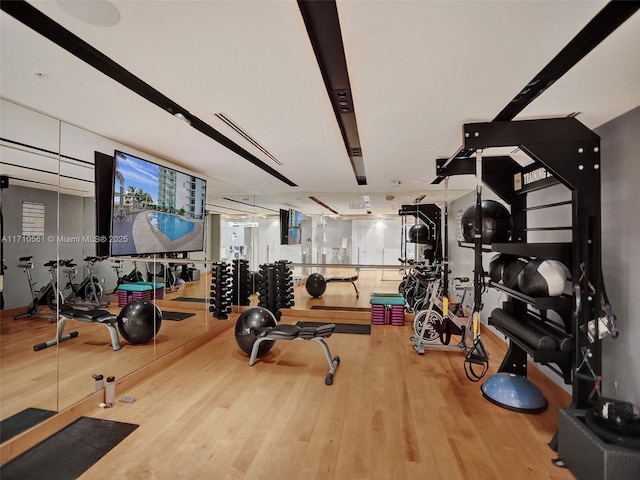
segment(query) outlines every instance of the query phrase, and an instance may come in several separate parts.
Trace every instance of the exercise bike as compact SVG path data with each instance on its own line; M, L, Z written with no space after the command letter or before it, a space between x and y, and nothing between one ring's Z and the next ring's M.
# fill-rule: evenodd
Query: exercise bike
M65 298L65 303L73 304L79 301L84 301L96 306L105 306L109 303L101 304L103 290L97 277L93 273L94 264L102 261L108 257L95 257L89 256L84 259L88 270L88 276L84 278L80 284L74 283L75 277L77 273L76 264L72 263L72 260L65 261L62 266L66 267L65 272L68 277L68 281L64 289L71 289L71 293Z
M120 274L122 271L122 260L114 260L114 265L112 265L117 277L117 282L116 286L112 292L112 294L117 294L119 286L123 284L134 283L139 282L143 282L144 280L143 274L138 270L136 261L132 261L134 266L132 271L125 275L121 276Z
M171 268L171 264L160 263L160 267L159 271L155 272L155 261L153 264L153 271L149 267L149 262L146 263L147 269L147 282L155 282L164 283L165 287L168 291L172 291L175 287L176 277Z
M474 287L463 285L469 281L469 277L457 277L453 278L455 290L463 290L462 299L450 308L444 306L444 293L441 276L436 272L431 277L423 299L420 300L421 309L415 315L413 324L414 334L410 339L415 342L414 349L421 355L425 353L424 344L436 344L449 345L452 334L462 338L457 346L463 351L467 351L466 339L471 331L472 315L466 316L466 322L460 323L460 319L465 317L464 302L467 292Z
M49 269L50 280L45 286L36 292L34 288L36 284L33 280L31 273L34 264L31 262L32 256L25 257L20 257L18 267L23 269L27 276L30 290L33 299L24 312L13 316L14 319L41 314L38 306L46 304L52 311L56 311L58 307L64 303L64 298L57 285L57 267L65 261L51 260L43 265Z

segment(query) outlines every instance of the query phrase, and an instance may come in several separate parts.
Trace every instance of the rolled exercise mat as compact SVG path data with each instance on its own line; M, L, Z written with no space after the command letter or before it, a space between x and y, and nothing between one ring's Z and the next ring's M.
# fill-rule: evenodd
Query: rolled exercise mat
M556 343L554 339L547 335L542 334L526 322L511 315L501 308L495 308L491 314L491 323L496 326L500 327L513 335L534 349L540 351L548 351L556 350Z
M535 318L527 317L526 322L542 335L548 336L555 340L557 349L563 352L570 352L573 348L573 338L557 329Z

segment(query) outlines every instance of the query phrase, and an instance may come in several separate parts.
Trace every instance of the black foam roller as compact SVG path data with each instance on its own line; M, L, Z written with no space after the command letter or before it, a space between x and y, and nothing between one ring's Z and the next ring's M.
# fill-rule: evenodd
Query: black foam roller
M547 325L541 321L534 318L527 318L526 322L541 334L548 336L554 339L560 351L565 352L570 352L573 348L573 338Z
M491 323L502 328L508 332L513 333L513 335L534 349L540 351L551 351L556 350L556 341L548 335L544 335L533 327L526 321L521 320L511 315L501 308L495 308L491 314Z

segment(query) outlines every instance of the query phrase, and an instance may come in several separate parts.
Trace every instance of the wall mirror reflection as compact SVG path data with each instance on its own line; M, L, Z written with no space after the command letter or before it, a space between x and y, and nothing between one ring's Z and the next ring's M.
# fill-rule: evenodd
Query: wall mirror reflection
M7 180L0 192L2 215L3 300L1 342L0 398L3 441L57 412L66 409L94 392L99 378L114 377L118 380L222 324L209 315L208 300L210 294L206 250L210 220L205 212L206 179L175 168L158 159L17 104L2 99L2 161L0 174ZM151 307L123 315L124 308L133 300L150 303ZM127 169L127 159L139 162ZM119 151L124 160L116 163ZM128 327L125 318L133 318Z

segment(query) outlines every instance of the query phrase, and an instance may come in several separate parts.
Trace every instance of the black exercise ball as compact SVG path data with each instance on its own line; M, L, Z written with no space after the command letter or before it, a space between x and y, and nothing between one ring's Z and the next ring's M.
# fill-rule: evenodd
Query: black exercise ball
M318 298L322 296L326 289L326 280L321 274L317 273L313 273L307 277L305 284L305 288L309 295L315 298Z
M121 335L129 342L133 344L140 344L145 343L153 339L160 329L162 318L162 312L154 303L148 300L134 300L123 307L117 318L118 328Z
M519 277L526 264L526 260L521 258L515 257L505 265L503 272L502 279L502 283L508 288L514 290L518 290L518 283Z
M415 224L410 227L408 234L409 239L407 240L411 243L421 244L425 244L429 242L431 237L429 228L423 224Z
M493 200L483 200L481 204L482 216L482 243L486 244L506 242L510 239L513 226L511 214L501 203ZM466 242L473 242L475 234L475 213L476 205L472 203L463 213L461 223L463 237Z
M525 294L534 297L553 297L571 293L571 276L570 272L566 266L557 260L544 260L535 258L529 261L524 267L518 279L518 285L520 290Z
M273 314L265 308L261 307L252 307L241 313L236 322L235 327L235 339L237 344L242 351L250 356L256 337L255 329L276 326L276 320ZM265 341L260 344L258 351L258 356L265 355L273 346L276 341Z
M506 254L498 254L491 259L489 266L489 275L492 282L496 283L500 283L503 281L504 271L507 264L508 264L517 258L512 255Z

